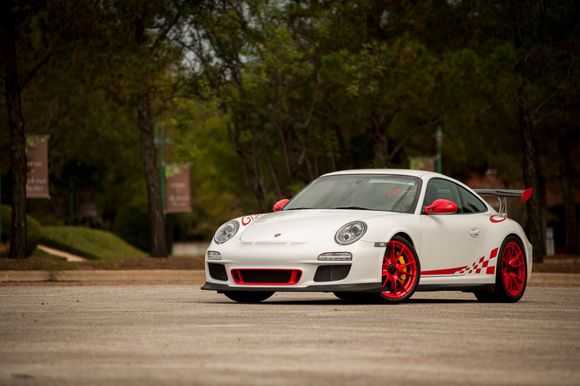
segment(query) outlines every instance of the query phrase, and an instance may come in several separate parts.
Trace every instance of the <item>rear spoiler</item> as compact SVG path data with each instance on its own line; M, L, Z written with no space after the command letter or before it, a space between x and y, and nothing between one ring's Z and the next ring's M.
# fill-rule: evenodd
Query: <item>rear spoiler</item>
M522 201L528 201L532 197L533 193L533 188L528 188L523 190L509 189L474 189L474 191L480 195L490 195L503 198L504 197L520 197Z
M522 201L528 201L532 197L533 193L533 188L528 188L523 190L511 189L474 189L474 191L480 195L484 195L493 196L497 197L499 202L499 208L498 212L501 217L507 217L507 205L506 198L521 198Z

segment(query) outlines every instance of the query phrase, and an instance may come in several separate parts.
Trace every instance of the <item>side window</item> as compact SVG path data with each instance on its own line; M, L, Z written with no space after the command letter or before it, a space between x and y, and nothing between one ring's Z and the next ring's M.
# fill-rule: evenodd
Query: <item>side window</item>
M485 204L469 191L460 186L457 186L461 197L462 205L461 205L463 213L479 213L486 212L487 208Z
M426 189L425 196L423 206L424 207L431 204L434 200L439 199L445 199L449 200L453 202L457 205L458 209L458 213L461 213L461 202L457 188L457 185L449 181L442 179L434 178L429 181Z

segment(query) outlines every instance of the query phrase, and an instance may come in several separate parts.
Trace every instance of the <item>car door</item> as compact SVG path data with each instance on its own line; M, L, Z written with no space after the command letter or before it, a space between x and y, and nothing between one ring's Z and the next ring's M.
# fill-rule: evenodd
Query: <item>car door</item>
M442 178L433 178L428 181L422 207L429 205L436 199L446 199L455 203L459 210L453 214L436 214L426 215L423 210L421 215L422 241L420 254L422 275L457 275L462 273L465 267L470 266L478 252L481 231L484 224L481 220L485 217L467 207L464 211L461 198L462 190L466 190L453 182Z

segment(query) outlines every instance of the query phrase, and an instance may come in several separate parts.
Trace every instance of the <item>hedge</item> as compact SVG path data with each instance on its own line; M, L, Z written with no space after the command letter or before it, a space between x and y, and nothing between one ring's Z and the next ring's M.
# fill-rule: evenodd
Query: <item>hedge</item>
M106 231L76 226L55 226L44 228L42 244L74 254L91 259L99 260L106 259L116 259L146 256L144 252L130 245L126 242L112 233Z

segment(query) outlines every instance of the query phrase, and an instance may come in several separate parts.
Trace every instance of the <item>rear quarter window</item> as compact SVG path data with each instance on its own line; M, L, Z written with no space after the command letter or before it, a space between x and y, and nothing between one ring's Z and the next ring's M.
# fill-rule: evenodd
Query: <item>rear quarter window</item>
M478 198L473 194L461 186L457 186L460 196L461 200L461 204L464 214L473 213L482 213L488 210L487 206Z

